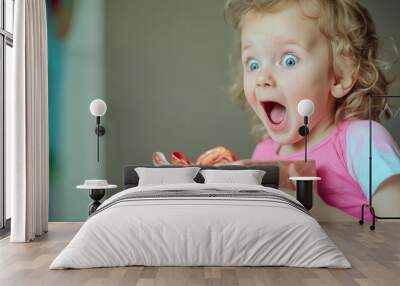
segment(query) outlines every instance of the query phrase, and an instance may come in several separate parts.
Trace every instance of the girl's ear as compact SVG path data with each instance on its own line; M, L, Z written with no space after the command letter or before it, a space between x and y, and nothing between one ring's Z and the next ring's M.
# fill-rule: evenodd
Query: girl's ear
M356 82L357 78L356 74L353 69L348 72L346 71L343 72L339 75L334 74L330 90L332 95L336 98L340 98L343 97L348 94L353 87Z

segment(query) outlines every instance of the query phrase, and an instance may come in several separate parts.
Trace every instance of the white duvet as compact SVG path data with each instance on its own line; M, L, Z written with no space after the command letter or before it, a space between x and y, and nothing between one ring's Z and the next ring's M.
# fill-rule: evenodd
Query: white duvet
M203 190L208 187L220 190L261 190L286 197L298 203L295 199L276 189L251 185L207 184L180 184L139 187L128 189L113 196L107 200L98 209L105 208L87 220L72 240L50 265L50 269L105 267L134 265L157 266L245 266L281 266L351 268L350 264L341 252L330 239L315 219L291 205L254 198L160 198L125 201L109 205L115 200L133 192L173 190Z

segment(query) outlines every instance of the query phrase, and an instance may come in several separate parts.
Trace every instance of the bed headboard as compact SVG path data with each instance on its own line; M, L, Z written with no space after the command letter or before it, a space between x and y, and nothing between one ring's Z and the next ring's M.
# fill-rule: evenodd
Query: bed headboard
M211 166L197 166L203 169L210 169L233 170L239 170L254 169L267 171L262 180L262 185L268 187L278 188L279 184L279 167L274 165L254 166L249 167L233 165L229 165L225 166L217 166L219 167ZM135 170L136 167L147 167L156 168L173 167L178 168L182 166L161 166L157 167L149 165L124 165L123 168L123 189L134 187L138 185L139 178ZM200 173L198 173L194 180L198 183L204 183L204 179Z

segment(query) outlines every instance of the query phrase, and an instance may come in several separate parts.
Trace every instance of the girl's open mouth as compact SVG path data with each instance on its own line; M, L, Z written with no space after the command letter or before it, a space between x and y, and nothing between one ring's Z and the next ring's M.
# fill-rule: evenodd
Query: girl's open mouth
M263 101L261 102L260 102L267 116L267 123L269 123L270 127L275 130L279 130L284 128L286 124L286 116L287 110L285 106L277 102L271 101Z

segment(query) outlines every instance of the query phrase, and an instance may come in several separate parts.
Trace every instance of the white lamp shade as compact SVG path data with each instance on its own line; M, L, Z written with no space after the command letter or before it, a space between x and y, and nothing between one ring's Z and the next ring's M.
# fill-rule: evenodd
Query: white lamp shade
M314 104L311 100L307 99L302 99L298 104L298 113L302 116L311 116L314 112Z
M96 99L92 101L90 105L90 111L92 115L97 116L102 116L106 113L107 107L106 103L102 100L100 99Z

